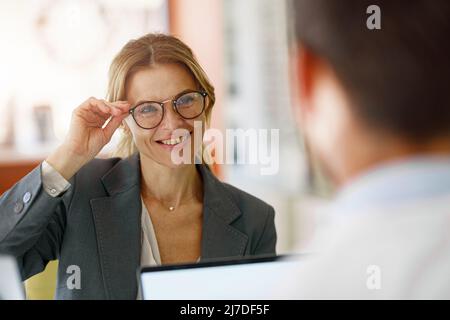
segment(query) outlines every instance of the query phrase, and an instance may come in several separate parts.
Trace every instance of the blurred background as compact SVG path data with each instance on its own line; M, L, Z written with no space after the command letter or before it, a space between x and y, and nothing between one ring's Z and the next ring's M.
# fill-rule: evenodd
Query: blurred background
M40 163L58 144L67 132L72 110L89 97L105 98L109 64L114 56L127 41L150 32L170 33L180 38L191 47L215 86L217 101L213 113L212 126L224 132L228 129L279 129L278 173L271 175L261 175L261 168L268 165L248 164L227 164L216 166L216 172L223 180L263 199L275 207L278 238L277 253L288 253L299 250L310 238L316 226L320 225L321 215L331 188L307 159L300 131L295 126L293 111L296 105L291 72L287 0L19 0L9 1L1 0L0 8L0 194ZM36 276L26 282L28 299L53 299L57 262L52 262L44 273ZM109 145L105 147L100 156L107 156L117 142L116 134ZM238 159L242 150L236 148L233 152L234 159Z

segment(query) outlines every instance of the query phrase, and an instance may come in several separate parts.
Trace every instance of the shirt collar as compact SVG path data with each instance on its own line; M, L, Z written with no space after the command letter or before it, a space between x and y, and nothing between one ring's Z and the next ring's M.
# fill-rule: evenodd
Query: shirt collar
M389 162L378 166L362 174L353 180L338 193L333 205L341 210L361 209L365 207L373 207L376 205L387 205L395 203L404 202L424 197L438 196L446 193L450 193L450 156L419 156L402 160Z

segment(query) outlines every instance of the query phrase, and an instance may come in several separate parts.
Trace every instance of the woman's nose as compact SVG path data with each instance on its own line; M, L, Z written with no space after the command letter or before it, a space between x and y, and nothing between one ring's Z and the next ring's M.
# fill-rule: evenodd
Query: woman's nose
M164 115L163 119L161 123L161 128L165 129L169 129L171 130L179 128L180 126L183 122L183 118L174 110L173 106L169 103L168 102L165 106Z

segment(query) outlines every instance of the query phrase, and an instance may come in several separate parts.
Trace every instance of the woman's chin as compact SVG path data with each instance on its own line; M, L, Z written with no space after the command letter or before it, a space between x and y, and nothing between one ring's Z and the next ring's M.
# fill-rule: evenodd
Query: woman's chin
M151 159L155 162L162 166L175 169L183 166L190 165L194 164L194 159L191 154L190 149L191 144L186 142L175 145L165 145L158 143L156 146L152 144L152 148L146 148L146 151L140 152L145 154L147 158Z
M193 161L189 162L186 163L182 158L180 159L177 158L173 159L172 158L170 154L168 156L164 155L163 158L161 154L158 158L159 159L155 159L157 163L158 163L162 166L172 169L176 169L180 168L184 166L190 165L194 163Z
M175 164L171 162L164 165L167 166L165 167L172 169L178 169L189 166L193 165L195 164L185 164L183 163L179 164Z

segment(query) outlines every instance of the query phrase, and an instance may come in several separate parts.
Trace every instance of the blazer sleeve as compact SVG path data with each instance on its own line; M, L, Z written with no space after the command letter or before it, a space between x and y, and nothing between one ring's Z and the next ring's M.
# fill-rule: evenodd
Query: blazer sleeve
M43 188L41 164L39 165L10 189L0 196L0 252L14 256L17 260L22 278L24 280L44 270L48 262L58 258L65 228L67 210L73 197L74 181L71 182L72 186L62 195L58 197L52 197Z
M276 255L276 248L277 236L274 219L275 214L274 210L272 206L268 206L268 211L262 233L258 242L255 249L254 255Z

